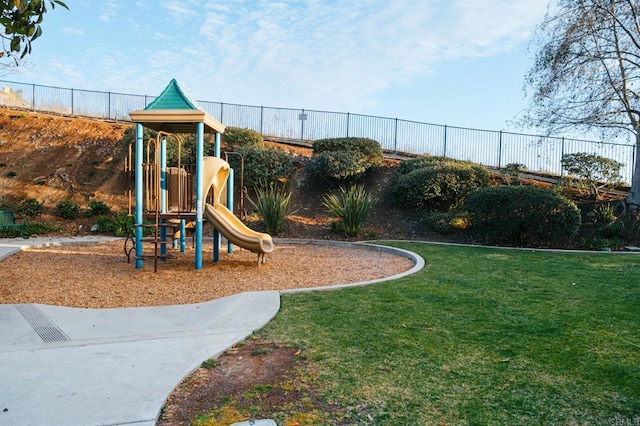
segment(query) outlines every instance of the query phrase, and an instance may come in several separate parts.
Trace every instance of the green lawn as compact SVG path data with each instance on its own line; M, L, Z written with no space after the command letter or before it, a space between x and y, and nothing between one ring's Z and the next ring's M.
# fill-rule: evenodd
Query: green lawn
M448 246L414 243L391 243L424 256L427 266L418 274L395 281L365 287L326 292L315 292L283 296L281 313L259 333L263 338L301 347L315 373L319 372L319 392L326 402L342 407L344 423L387 425L459 425L640 424L640 255L565 253Z

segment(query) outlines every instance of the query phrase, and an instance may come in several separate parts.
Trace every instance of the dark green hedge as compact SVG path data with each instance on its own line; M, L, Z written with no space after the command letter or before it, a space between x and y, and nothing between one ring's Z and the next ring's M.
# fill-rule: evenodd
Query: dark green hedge
M406 174L397 177L394 187L394 196L397 204L403 207L412 208L432 208L451 207L461 202L467 194L474 190L487 186L490 177L489 173L484 167L467 163L445 162L418 168Z
M546 245L551 246L556 243L571 240L577 233L581 223L581 214L574 203L555 193L548 190L532 186L497 186L479 190L469 195L465 206L469 214L471 225L471 231L480 239L490 243L510 245Z
M354 181L363 176L367 170L382 164L383 156L382 148L378 142L374 140L366 138L338 138L320 139L313 142L313 157L310 165L315 174L324 179L337 182Z
M264 143L263 138L259 132L246 128L234 127L230 126L226 128L222 137L227 149L230 151L235 151L241 147L250 146L255 146L262 147Z
M271 147L253 146L240 147L236 150L244 159L244 186L248 188L252 188L266 182L267 183L273 182L281 178L287 178L294 168L291 154L281 149ZM239 178L241 171L240 157L233 155L229 157L229 162L235 173L236 178Z

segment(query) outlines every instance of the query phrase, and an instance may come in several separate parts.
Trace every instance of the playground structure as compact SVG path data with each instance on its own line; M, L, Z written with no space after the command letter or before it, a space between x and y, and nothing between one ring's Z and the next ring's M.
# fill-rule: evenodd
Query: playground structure
M233 172L228 163L220 158L220 138L226 127L199 108L186 88L173 79L160 95L144 109L130 113L131 120L136 124L135 152L130 152L127 166L135 175L134 191L129 191L129 209L134 211L134 226L133 249L136 269L142 268L146 259L154 260L154 270L157 271L158 262L174 257L167 251L170 242L176 247L179 240L181 253L185 251L186 230L193 232L195 255L195 269L202 269L203 237L203 221L205 217L213 227L213 260L218 262L221 234L227 239L230 253L234 244L258 254L258 265L264 263L266 253L273 251L273 243L270 235L254 231L245 226L232 212L233 200ZM195 134L195 163L191 165L181 164L181 134ZM214 157L204 157L204 133L214 134ZM167 166L167 146L171 143L177 143L177 164ZM156 130L157 138L144 141L144 128ZM144 229L150 229L150 236L145 236ZM206 202L210 189L212 194Z

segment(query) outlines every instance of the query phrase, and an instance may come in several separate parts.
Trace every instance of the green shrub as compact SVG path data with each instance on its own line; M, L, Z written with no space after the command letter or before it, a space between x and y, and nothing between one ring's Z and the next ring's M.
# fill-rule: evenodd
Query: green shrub
M97 232L102 234L115 235L118 230L118 222L116 217L106 215L104 216L100 216L96 218ZM126 236L124 235L118 235L121 236Z
M339 230L343 232L348 236L356 236L360 231L369 215L371 208L378 199L371 195L360 185L354 185L347 190L341 187L339 195L331 194L326 194L323 199L323 205L333 214L338 217L339 220L336 225L332 225L332 230Z
M469 195L466 201L466 208L469 213L471 224L471 230L481 239L491 243L511 245L550 245L562 241L571 240L577 233L581 223L581 215L575 204L567 199L548 190L531 186L497 186L479 190Z
M467 212L453 211L447 212L430 212L425 217L425 224L427 228L444 235L452 234L453 233L463 231L469 227L470 224Z
M22 215L32 218L42 213L43 204L39 202L34 198L30 198L23 201L20 206L18 210Z
M101 201L91 201L88 203L89 211L88 213L90 217L91 216L108 215L111 211L111 207L105 203Z
M74 219L78 217L80 209L79 206L70 200L63 200L56 205L57 215L62 218L67 219Z
M29 222L26 228L24 233L28 235L40 234L44 234L58 231L61 229L59 227L53 224L41 222L37 222Z
M265 183L255 188L257 200L255 201L249 198L250 202L262 217L264 222L265 232L273 235L277 235L283 230L286 218L286 213L292 192L286 192L283 185L279 185L271 181L269 184Z
M256 147L262 147L264 144L263 138L259 132L246 128L234 127L226 127L223 137L226 147L230 151L234 151L241 147L253 146Z
M521 185L520 174L526 170L526 165L519 163L509 163L504 167L503 172L505 183L509 185Z
M441 165L454 163L463 164L472 164L470 163L451 159L446 157L436 156L429 156L427 157L423 157L406 160L404 160L398 164L396 171L397 175L405 175L419 169Z
M467 163L445 162L438 163L433 166L419 168L405 175L401 175L396 181L393 189L396 202L400 206L409 208L450 207L460 203L471 191L488 186L490 174L485 167Z
M12 178L18 175L17 174L15 171L10 171L6 173L6 175L8 178Z
M318 154L329 151L352 152L356 152L361 154L365 157L365 161L372 166L376 166L381 164L383 159L383 152L380 144L376 141L371 139L365 138L348 137L346 138L337 138L319 139L313 142L313 153Z
M338 151L326 151L319 154L315 155L310 163L311 170L318 176L331 182L338 181L353 181L363 176L367 169L366 161L364 155L356 152Z
M260 186L261 182L274 182L288 177L294 168L291 154L279 148L252 146L244 146L236 150L244 159L244 187L253 187ZM229 156L229 162L235 173L237 179L241 171L241 164L239 156Z
M310 164L312 171L320 177L332 181L344 182L347 181L353 181L363 176L366 171L381 164L383 159L383 154L382 149L379 143L371 139L363 138L331 138L329 139L321 139L314 141L313 148L313 158Z

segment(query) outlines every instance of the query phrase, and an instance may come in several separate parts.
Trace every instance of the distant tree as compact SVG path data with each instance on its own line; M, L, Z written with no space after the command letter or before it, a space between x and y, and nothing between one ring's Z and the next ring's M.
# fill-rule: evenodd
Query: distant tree
M67 6L62 0L0 0L0 25L4 28L4 32L0 34L3 46L0 53L0 57L12 57L16 63L31 51L31 43L42 35L42 31L41 24L47 11L47 2L53 10L57 4L69 10Z
M613 136L628 132L634 135L636 151L631 190L627 199L628 204L637 209L640 203L640 2L636 0L553 0L550 5L546 17L535 33L533 41L538 45L534 63L527 76L525 85L532 94L530 107L524 118L525 123L546 128L550 131L575 130L600 130L603 136Z

